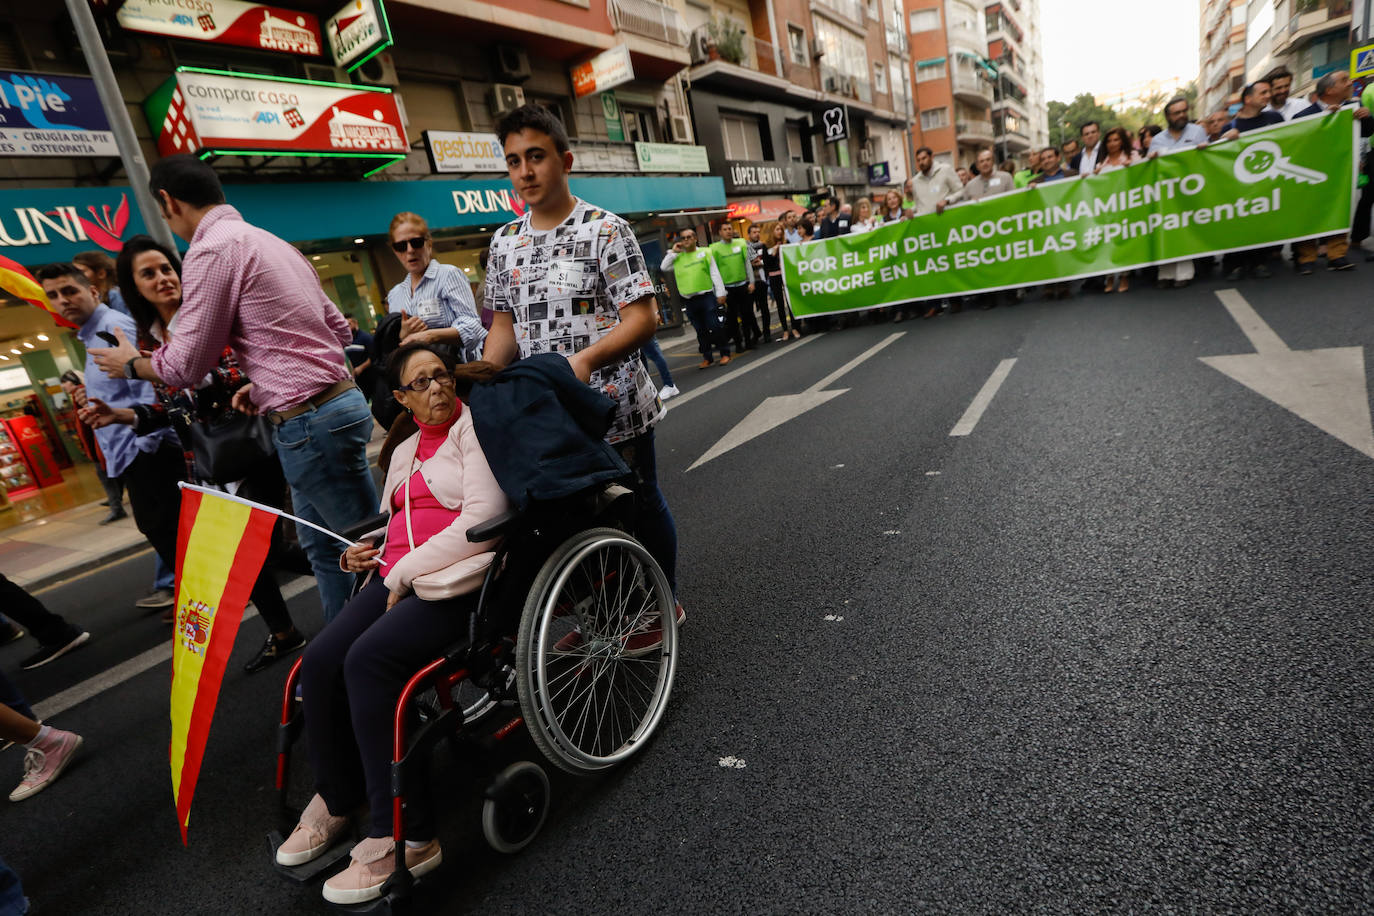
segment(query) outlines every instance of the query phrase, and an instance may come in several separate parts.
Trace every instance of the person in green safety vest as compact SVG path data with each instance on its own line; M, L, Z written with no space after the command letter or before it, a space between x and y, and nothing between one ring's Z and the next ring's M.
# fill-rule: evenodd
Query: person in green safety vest
M713 365L713 354L718 347L721 354L720 365L728 365L731 359L729 337L717 312L717 304L724 304L727 300L726 290L714 258L708 249L698 247L696 233L689 228L680 233L673 247L664 257L660 266L663 273L672 270L683 310L696 330L698 346L703 359L698 368L705 369Z
M742 352L754 348L761 333L752 312L753 273L750 268L749 248L746 241L736 238L734 225L727 220L720 228L721 240L709 246L726 290L725 328L733 339L737 351Z
M1028 187L1030 183L1038 173L1039 152L1032 150L1029 155L1029 166L1017 172L1013 175L1013 182L1017 189Z

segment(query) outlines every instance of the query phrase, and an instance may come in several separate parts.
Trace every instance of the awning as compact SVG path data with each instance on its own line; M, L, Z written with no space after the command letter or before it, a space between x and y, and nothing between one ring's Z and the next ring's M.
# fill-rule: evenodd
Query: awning
M759 201L757 211L740 215L756 223L764 223L774 221L780 218L787 212L804 213L804 208L793 201L785 198L779 198Z

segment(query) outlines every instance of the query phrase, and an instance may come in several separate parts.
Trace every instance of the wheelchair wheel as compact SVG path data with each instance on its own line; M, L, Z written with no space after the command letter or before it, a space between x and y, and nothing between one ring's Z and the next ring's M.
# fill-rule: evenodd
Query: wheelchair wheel
M665 711L672 685L677 657L675 602L663 571L639 542L617 529L597 528L578 533L564 542L542 566L526 598L516 642L516 672L519 701L533 741L551 762L570 773L592 773L624 761L646 744Z
M542 827L548 812L550 801L550 782L544 770L536 764L529 761L521 761L510 765L495 778L483 804L482 827L486 842L496 851L509 854L518 852L531 842Z

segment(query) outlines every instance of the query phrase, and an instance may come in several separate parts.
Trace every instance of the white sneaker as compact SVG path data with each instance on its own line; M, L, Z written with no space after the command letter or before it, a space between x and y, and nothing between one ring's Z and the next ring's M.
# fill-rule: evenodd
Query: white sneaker
M675 385L667 385L662 388L659 393L660 399L665 401L681 393Z

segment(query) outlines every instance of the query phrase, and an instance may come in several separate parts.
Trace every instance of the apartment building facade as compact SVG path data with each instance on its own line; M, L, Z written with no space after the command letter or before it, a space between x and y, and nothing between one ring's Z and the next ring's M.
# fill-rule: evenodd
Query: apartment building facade
M930 146L939 160L967 165L981 149L992 148L999 160L1018 157L1048 141L1038 0L906 0L907 22L912 52L913 95L917 113L913 132L917 145Z
M906 180L909 156L906 127L910 116L909 54L898 3L890 0L685 0L684 13L691 36L690 104L696 141L707 150L712 173L722 176L732 213L765 220L820 193L835 193L848 200L874 194Z

